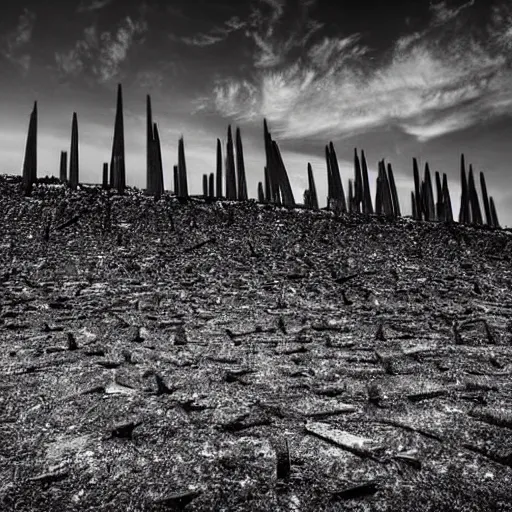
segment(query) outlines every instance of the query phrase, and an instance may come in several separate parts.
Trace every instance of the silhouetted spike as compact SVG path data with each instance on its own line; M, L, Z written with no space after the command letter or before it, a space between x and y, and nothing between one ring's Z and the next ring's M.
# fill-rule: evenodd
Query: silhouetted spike
M217 148L216 171L216 195L218 199L222 199L222 157L221 142L219 138L217 138Z
M399 218L401 215L401 211L395 182L392 167L390 163L387 164L388 175L388 179L390 187L394 216Z
M216 198L215 197L215 177L214 173L210 173L209 178L209 186L208 195L210 199Z
M332 168L331 159L329 145L325 145L325 154L327 170L328 189L327 196L327 205L329 209L331 201L334 197L334 189L332 173Z
M103 163L102 183L102 187L104 190L108 189L109 185L109 167L107 162Z
M203 174L203 197L206 199L208 196L208 178L207 174Z
M26 143L25 156L23 166L23 186L25 195L29 196L31 193L33 184L34 184L37 178L37 102L35 102L30 117L28 132Z
M78 131L77 114L73 112L72 125L71 147L70 152L70 169L69 184L71 189L76 190L79 180L79 162L78 139Z
M263 186L261 182L259 182L258 185L258 202L260 203L264 203L265 201L265 197L263 189Z
M417 211L417 203L414 192L412 190L411 192L411 197L412 213L412 217L414 220L418 220Z
M491 227L492 224L492 218L491 214L489 201L486 184L484 173L480 171L480 184L482 193L484 208L486 219L486 224Z
M353 190L352 181L353 180L349 179L348 188L348 209L349 213L353 213L355 210L355 204Z
M417 220L422 220L424 217L423 213L423 209L421 199L421 188L419 176L419 171L417 159L413 157L413 163L414 185L414 189L416 204Z
M489 198L490 202L490 208L492 220L492 227L496 228L500 228L500 226L494 201L494 200L492 196Z
M62 183L66 183L67 181L67 152L65 151L61 151L60 166L59 178Z
M450 195L448 186L447 175L443 172L443 181L442 186L443 192L444 218L445 222L452 223L453 221L453 215Z
M319 209L317 192L315 183L314 178L312 167L310 163L308 163L308 181L309 199L311 203L311 209Z
M394 213L392 200L391 191L386 170L386 164L383 158L381 169L382 194L383 210L384 215L394 217Z
M174 165L173 168L174 188L174 193L177 197L181 197L180 193L180 189L179 187L180 185L179 170L177 165Z
M281 191L282 195L283 205L290 207L294 207L296 206L293 194L291 187L286 169L277 143L276 141L271 141L274 149L275 157L279 174L279 187Z
M304 206L309 209L311 209L311 205L310 192L308 189L306 189L303 194Z
M373 214L373 207L371 198L371 194L369 182L369 177L367 165L364 150L361 150L361 158L363 181L363 213L368 214Z
M153 159L153 146L154 134L152 116L151 99L149 93L146 99L147 121L146 132L147 130L146 143L146 189L148 194L153 195L155 192L155 167Z
M469 196L466 176L465 161L464 154L461 154L461 167L460 171L461 177L461 201L459 217L459 222L466 224L471 224L472 221L469 204Z
M122 186L122 158L119 156L115 156L113 163L113 170L114 182L113 186L121 195L124 190Z
M237 200L237 189L236 182L234 152L232 134L231 130L231 126L229 124L228 128L227 143L227 152L226 169L226 196L228 200Z
M264 194L265 201L263 202L271 202L271 189L270 185L269 172L267 167L265 165L264 170L264 179L265 187L264 192L265 190L265 196Z
M159 197L163 194L165 190L164 186L163 171L163 163L162 159L161 146L158 127L156 122L153 126L154 141L155 153L155 187L156 191L155 195Z
M380 160L378 163L378 173L376 181L375 213L378 215L382 215L383 208L382 207L382 163Z
M240 128L237 126L236 133L236 143L237 183L238 201L246 201L248 198L246 178L243 150Z
M333 145L332 140L329 144L330 149L331 163L332 174L334 189L335 196L336 200L340 201L341 205L341 211L346 213L347 207L346 200L341 178L336 152Z
M377 181L376 182L377 185L376 190L376 201L375 199L376 207L376 213L381 216L384 212L383 195L383 189L382 166L382 159L378 163Z
M426 194L426 185L423 179L420 184L420 204L421 210L423 213L423 219L427 221L429 220L428 215L428 213L426 205L426 198L425 200Z
M111 163L111 186L115 180L117 184L117 189L119 193L123 193L126 185L125 170L125 158L124 135L123 107L122 90L122 85L118 83L116 112L115 121ZM114 159L117 155L118 159L118 163L117 168L114 167ZM119 175L119 176L115 178L114 173L116 168Z
M354 211L361 213L361 205L363 201L363 192L364 188L363 183L361 167L356 147L354 150L354 170L355 174L354 195Z
M482 215L477 192L474 177L472 165L470 164L469 168L468 183L468 191L471 211L471 215L474 224L478 225L482 225L483 223Z
M435 172L436 192L436 221L444 221L444 202L443 197L442 186L439 172L437 171Z
M183 136L179 139L178 154L178 164L179 186L179 197L184 198L189 198L188 187L187 170L186 165L184 145L184 140Z
M272 145L272 140L268 128L266 119L264 119L264 139L266 159L266 166L270 192L269 202L274 203L279 202L279 188L278 177L276 174L276 164L274 160L274 153Z
M435 205L433 195L433 188L432 184L431 175L428 162L426 162L425 165L424 177L425 185L425 206L428 213L428 219L425 220L431 221L435 221Z

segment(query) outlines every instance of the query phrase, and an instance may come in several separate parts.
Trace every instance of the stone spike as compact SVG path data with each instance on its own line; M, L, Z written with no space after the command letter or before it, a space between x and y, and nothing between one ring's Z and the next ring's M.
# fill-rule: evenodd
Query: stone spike
M122 177L121 170L122 160L120 156L116 156L114 157L113 166L113 172L114 180L113 187L121 193L123 192L122 183Z
M460 170L461 180L461 202L459 216L459 222L466 224L471 224L472 220L469 205L469 198L467 181L466 174L465 161L464 154L461 154L461 166Z
M263 184L260 182L258 182L258 202L261 203L266 203L265 196L263 189Z
M419 169L417 159L413 157L413 164L414 184L414 188L416 203L417 220L422 220L424 217L423 213L423 209L421 199L421 186L419 176Z
M425 199L426 193L425 189L426 187L424 180L422 180L420 186L420 201L419 199L421 210L423 213L423 219L427 221L429 220L428 217L428 212L426 207L426 203Z
M305 189L303 195L303 203L306 208L311 209L310 191L307 189Z
M485 214L486 218L486 222L488 226L492 226L492 218L490 208L489 200L488 196L486 183L484 173L480 171L480 183L482 194Z
M174 193L177 197L181 197L180 192L180 187L179 189L180 182L178 165L174 165L173 168L174 188Z
M24 163L23 164L23 186L25 195L29 196L31 193L33 184L34 184L37 178L37 102L35 102L30 116L29 125L26 143Z
M79 144L78 135L78 129L77 114L73 112L72 125L71 145L70 154L70 164L69 183L71 190L76 190L79 182L79 157L78 142Z
M373 214L373 208L369 183L369 177L367 165L364 150L361 150L361 158L363 181L363 213L368 214Z
M453 221L453 215L451 201L447 179L447 175L443 172L443 181L442 186L443 194L444 214L444 218L445 222L452 223Z
M226 196L228 200L237 200L237 189L236 182L234 152L232 134L231 130L231 126L229 124L228 129L227 139L226 164Z
M146 185L147 193L151 195L155 194L155 168L153 160L153 147L154 133L152 116L151 99L149 93L146 98L147 129L146 146Z
M327 205L330 209L330 202L334 197L334 189L332 173L332 168L329 145L325 145L325 154L327 170L328 189L327 198Z
M361 167L359 158L357 153L357 149L354 147L354 170L355 174L354 195L354 211L361 213L361 205L363 201L363 184Z
M237 175L238 201L246 201L248 197L246 178L242 141L241 136L240 129L241 128L237 127L236 132L236 155Z
M161 145L157 123L154 123L153 128L154 139L155 153L155 186L158 196L164 193L165 189L164 185L163 168L163 162L162 158Z
M215 175L212 171L209 176L209 180L208 197L211 199L215 198Z
M437 171L435 171L436 193L436 221L444 221L444 205L442 187L440 176L440 173Z
M346 213L347 207L345 195L338 163L336 152L333 145L332 140L329 144L330 148L331 163L332 169L333 184L335 189L336 199L341 201L341 211Z
M119 193L123 193L126 185L125 170L125 157L124 134L123 108L122 89L122 85L118 83L117 96L117 100L115 120L113 143L112 150L111 165L110 180L112 185L114 181L118 184L117 189ZM114 157L119 157L117 167L114 167ZM113 176L116 168L119 173L118 177Z
M411 197L412 213L412 217L414 220L418 220L417 215L417 202L415 198L415 195L413 191L411 191Z
M492 220L492 227L495 228L500 228L500 226L494 201L493 197L492 196L489 198L490 202L490 208Z
M376 184L375 213L378 215L382 215L382 182L380 168L380 161L379 163L379 170L376 182Z
M208 176L207 174L203 174L203 181L202 179L203 187L203 197L206 199L208 196Z
M186 165L184 145L184 140L183 135L179 138L178 155L178 164L179 186L179 197L185 198L189 198L188 189L187 170Z
M315 183L314 178L312 167L310 163L308 163L308 181L309 199L311 203L311 208L315 209L319 209L317 192Z
M109 169L108 162L104 162L106 163L103 163L102 182L102 187L104 190L108 189L109 185Z
M384 213L388 216L395 217L395 213L393 204L393 200L391 192L391 188L386 171L386 166L384 158L382 161L382 173L383 193L383 197Z
M388 179L390 187L392 200L393 204L393 211L395 217L401 217L401 212L394 176L391 164L389 162L387 165L388 175Z
M67 181L67 152L65 151L61 151L60 166L59 178L62 183L66 183Z
M471 163L469 167L468 182L468 190L471 212L471 216L475 225L482 225L483 223L482 215L477 192L474 177L473 169Z
M428 219L425 220L434 221L435 219L435 207L433 195L433 188L432 184L431 175L428 162L426 162L425 165L424 177L425 185L425 206L428 213Z
M264 190L265 194L264 195L265 201L263 202L271 202L271 192L269 174L268 168L265 165L264 170L264 180L265 186Z
M281 190L283 205L294 208L296 205L291 187L286 169L280 152L279 147L276 141L272 141L272 144L274 151L276 163L277 163L276 168L279 169L279 189Z
M269 184L270 196L268 200L269 202L274 203L279 202L279 186L278 177L276 174L276 164L274 160L274 153L272 145L272 139L268 127L266 119L264 119L264 139L266 159L266 165L267 173Z
M221 142L219 138L217 138L217 144L216 175L216 195L218 199L222 199L222 157Z
M352 181L353 180L349 179L348 186L348 212L352 214L355 210L355 205Z

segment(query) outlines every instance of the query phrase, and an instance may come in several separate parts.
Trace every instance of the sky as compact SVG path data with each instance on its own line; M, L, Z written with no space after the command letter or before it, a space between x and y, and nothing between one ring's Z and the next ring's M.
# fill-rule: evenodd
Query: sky
M151 94L154 120L159 124L166 189L172 189L172 166L177 163L178 139L184 137L190 192L202 194L202 174L216 171L216 139L226 142L228 125L241 128L250 197L256 197L264 166L263 117L282 152L296 200L301 203L307 183L307 163L312 163L321 207L326 204L327 182L324 144L334 142L346 192L353 173L354 148L365 150L374 192L378 160L392 163L403 213L411 214L410 193L413 188L412 158L416 156L422 170L427 160L432 171L447 172L455 216L460 206L460 153L477 173L484 170L490 195L494 196L501 225L512 226L512 177L508 166L512 159L512 4L507 0L395 1L391 7L386 2L314 0L175 0L53 0L3 0L0 27L0 173L21 173L29 118L34 101L38 101L38 175L58 175L60 151L70 149L72 113L77 112L79 132L80 181L101 183L102 163L110 160L118 82L123 85L127 183L142 188L146 182L146 94Z

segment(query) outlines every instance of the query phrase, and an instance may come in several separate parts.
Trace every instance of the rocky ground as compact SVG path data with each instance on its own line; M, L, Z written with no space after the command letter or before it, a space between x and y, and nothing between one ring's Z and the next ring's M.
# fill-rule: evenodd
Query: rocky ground
M512 240L510 231L374 218L334 217L327 212L293 211L249 203L180 204L173 198L156 202L136 191L111 199L92 187L75 194L53 185L40 185L30 199L20 196L19 185L0 179L0 511L102 510L271 511L461 511L512 510L512 296Z

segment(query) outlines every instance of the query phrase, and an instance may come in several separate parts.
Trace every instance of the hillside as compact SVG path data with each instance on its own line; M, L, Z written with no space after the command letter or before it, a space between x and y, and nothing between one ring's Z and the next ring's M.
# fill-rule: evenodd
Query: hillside
M29 198L22 197L20 184L0 180L0 285L0 509L21 511L88 510L345 511L512 510L512 296L512 239L509 231L352 215L337 217L328 212L279 208L248 202L179 203L174 197L155 201L136 191L109 198L94 186L75 193L57 186L37 186Z

